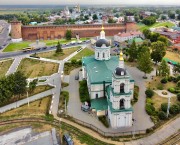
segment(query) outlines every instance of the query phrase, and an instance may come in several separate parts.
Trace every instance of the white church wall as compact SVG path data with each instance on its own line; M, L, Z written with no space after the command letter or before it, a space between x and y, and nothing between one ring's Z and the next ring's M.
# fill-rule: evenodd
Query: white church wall
M97 111L97 116L102 116L106 115L106 111L105 110L101 111L99 111L101 110Z

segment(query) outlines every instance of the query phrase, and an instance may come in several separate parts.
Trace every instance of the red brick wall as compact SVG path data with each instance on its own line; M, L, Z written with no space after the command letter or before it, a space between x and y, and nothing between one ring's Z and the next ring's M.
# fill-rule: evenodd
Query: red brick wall
M101 25L97 25L91 24L93 25L71 25L53 26L22 26L22 36L24 40L28 40L45 39L58 39L64 37L65 37L66 30L69 29L72 31L73 36L74 38L76 34L79 34L80 37L92 37L99 36L100 31L102 26ZM127 30L134 30L134 28L136 24L132 23L130 25L130 23L128 24L105 24L104 26L106 34L106 36L113 36L118 33L120 32L124 32Z

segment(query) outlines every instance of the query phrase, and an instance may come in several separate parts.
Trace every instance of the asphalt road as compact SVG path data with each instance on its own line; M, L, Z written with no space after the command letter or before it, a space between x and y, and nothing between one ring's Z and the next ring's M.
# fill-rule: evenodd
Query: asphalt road
M8 52L4 53L0 52L0 59L1 59L9 58L19 56L28 55L41 52L46 52L52 50L56 50L56 49L55 45L54 47L47 47L46 49L34 50L27 52L20 51L12 52ZM73 45L71 44L67 46L66 45L62 45L62 49L64 49L74 46L81 46L85 44L89 44L91 42L84 42L80 44L75 44Z
M9 24L5 21L4 20L0 20L0 24L3 28L2 32L0 34L0 46L2 46L8 44L9 30Z

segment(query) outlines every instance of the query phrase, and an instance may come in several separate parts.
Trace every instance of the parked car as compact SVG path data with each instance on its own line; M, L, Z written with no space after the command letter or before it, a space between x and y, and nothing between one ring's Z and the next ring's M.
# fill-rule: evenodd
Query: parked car
M46 46L44 47L43 48L43 49L47 49L47 46Z
M74 144L73 140L72 140L70 135L67 133L63 135L63 138L67 145L74 145Z
M90 108L88 105L84 104L81 105L81 110L85 112L87 112L91 109Z

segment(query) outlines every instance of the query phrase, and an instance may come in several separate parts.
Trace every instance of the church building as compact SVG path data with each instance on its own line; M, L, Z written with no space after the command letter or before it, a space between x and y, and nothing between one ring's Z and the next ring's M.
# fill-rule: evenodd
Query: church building
M126 69L124 64L123 54L121 50L120 56L111 56L110 51L111 47L109 41L105 38L105 34L104 27L102 27L102 31L100 33L100 38L97 40L95 48L95 56L85 57L82 60L83 65L82 68L82 73L83 79L86 79L89 93L91 101L91 108L96 111L97 116L105 115L108 117L110 124L112 128L124 127L128 127L132 126L132 114L133 110L131 104L131 99L133 99L134 87L134 81L129 74Z

